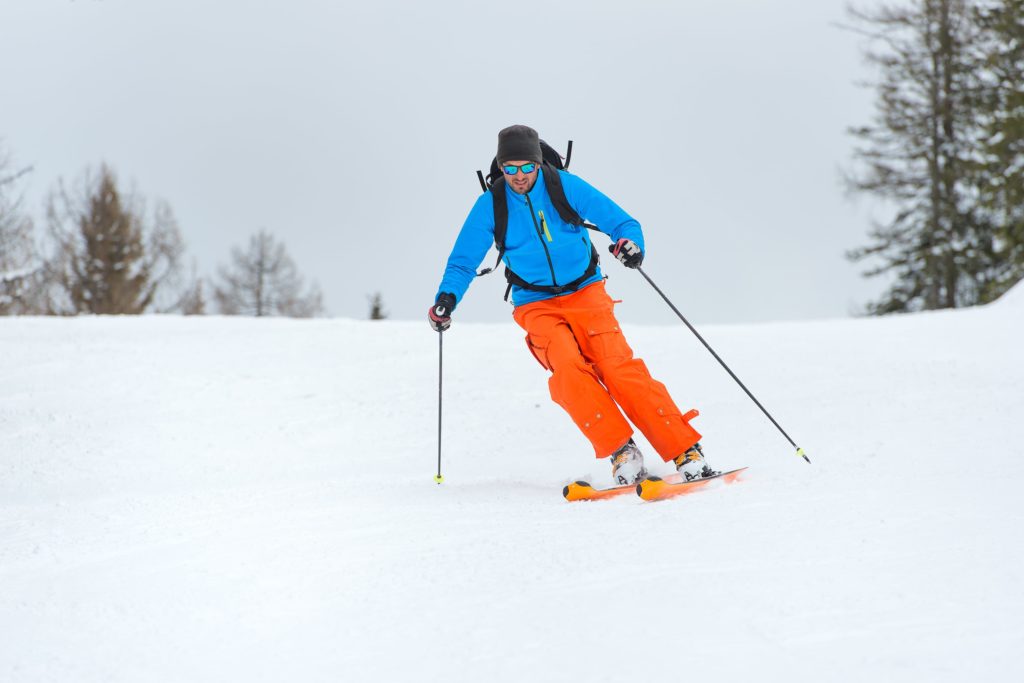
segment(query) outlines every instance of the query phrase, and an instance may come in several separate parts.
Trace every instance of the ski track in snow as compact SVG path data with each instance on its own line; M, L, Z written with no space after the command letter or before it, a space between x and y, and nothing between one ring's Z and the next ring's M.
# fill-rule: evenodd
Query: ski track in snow
M683 326L627 328L633 347L685 408L697 407L707 456L719 468L751 466L742 482L651 505L632 498L567 505L559 491L572 478L608 484L610 473L547 394L545 375L524 349L516 326L456 324L445 338L444 486L431 481L436 465L437 341L424 323L153 317L0 320L0 681L424 681L619 680L900 681L1016 680L1024 674L1017 652L1023 644L1024 387L1024 288L985 308L884 318L709 327L701 332L814 461L806 465ZM654 474L670 472L640 438Z

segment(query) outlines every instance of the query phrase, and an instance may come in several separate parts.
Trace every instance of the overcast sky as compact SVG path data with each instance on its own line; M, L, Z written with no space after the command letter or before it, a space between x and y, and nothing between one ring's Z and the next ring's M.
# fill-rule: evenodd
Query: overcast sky
M71 181L86 168L109 163L124 185L171 204L200 273L208 276L257 230L266 229L283 241L304 275L320 283L329 315L365 318L370 294L379 290L393 319L423 318L435 292L451 245L479 189L474 173L492 158L498 129L516 122L533 126L558 149L574 139L572 170L605 192L643 224L648 250L645 270L692 320L704 323L845 317L879 292L884 283L864 280L842 253L864 243L871 219L882 207L846 197L840 179L854 145L845 128L871 121L874 94L855 83L873 76L861 58L862 39L833 25L845 19L843 0L528 1L480 3L467 0L345 2L337 0L3 0L0 4L0 136L18 163L35 166L24 188L40 224L42 198L60 176ZM676 319L641 277L607 258L603 264L622 319L666 324ZM499 273L473 283L456 320L509 320L511 307L501 300L505 282Z

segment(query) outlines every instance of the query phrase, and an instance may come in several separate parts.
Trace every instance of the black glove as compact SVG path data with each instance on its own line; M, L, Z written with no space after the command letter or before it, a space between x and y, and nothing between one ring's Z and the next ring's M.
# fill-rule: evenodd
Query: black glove
M637 268L642 264L644 257L643 252L637 244L630 240L624 238L617 241L615 244L609 245L609 252L611 253L628 268Z
M455 307L455 296L450 293L444 292L439 294L435 303L428 311L428 319L431 326L436 332L442 332L448 329L451 324L451 313Z

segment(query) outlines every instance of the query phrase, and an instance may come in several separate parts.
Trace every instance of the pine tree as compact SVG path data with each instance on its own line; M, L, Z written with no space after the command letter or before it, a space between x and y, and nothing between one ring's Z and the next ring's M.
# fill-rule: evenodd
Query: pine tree
M315 284L304 294L304 280L299 274L296 266L283 245L279 243L265 230L251 237L247 250L233 248L231 267L220 267L219 274L222 283L214 289L214 297L221 313L229 315L311 317L318 315L323 311L321 292Z
M850 252L849 257L855 261L870 258L881 262L865 275L895 274L895 282L878 302L869 304L868 311L876 314L971 305L980 301L997 275L992 223L979 205L976 174L979 133L976 121L980 84L972 49L978 38L967 0L912 0L907 7L883 6L872 13L850 12L883 51L867 53L868 61L880 68L875 124L850 130L863 143L854 154L866 167L865 174L847 178L849 189L890 200L897 210L889 223L873 225L870 245Z
M373 296L369 297L370 307L369 320L382 320L387 319L388 315L384 308L383 298L381 293L377 292Z
M1024 276L1024 0L1005 0L1001 2L984 3L975 11L975 19L981 31L978 60L983 64L984 87L981 102L983 110L983 160L980 166L981 183L979 184L982 202L996 227L996 249L999 263L997 274L984 294L983 300L991 300L999 296Z
M61 185L51 195L48 213L52 234L59 248L49 267L53 278L64 300L53 305L54 313L139 314L150 308L162 286L177 276L183 248L179 232L169 207L164 202L157 205L151 224L147 224L140 202L123 198L111 169L104 164L95 180L87 171L81 192L74 197Z

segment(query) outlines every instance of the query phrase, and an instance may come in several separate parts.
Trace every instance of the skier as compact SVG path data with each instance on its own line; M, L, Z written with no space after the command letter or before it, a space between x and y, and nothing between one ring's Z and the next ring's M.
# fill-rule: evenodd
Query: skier
M525 330L528 349L549 373L550 397L565 410L592 445L597 458L611 457L613 479L621 485L634 484L648 477L642 454L632 438L635 424L666 463L671 461L687 481L716 474L706 463L699 440L701 436L688 422L698 411L682 414L662 383L652 378L644 362L634 356L613 313L614 303L608 294L587 229L564 220L553 197L563 197L577 214L611 237L610 251L626 268L639 268L644 258L644 242L640 224L602 193L578 177L552 167L542 168L543 154L538 132L524 125L514 125L499 131L496 159L504 176L476 201L457 237L428 318L435 332L449 329L452 313L467 290L495 238L496 219L492 192L506 193L507 223L502 256L511 290L515 321Z

